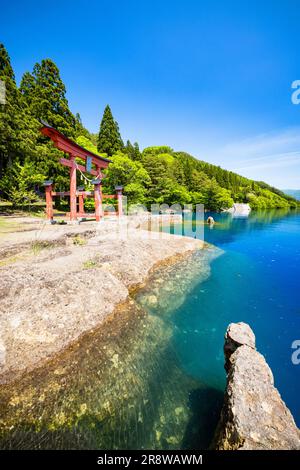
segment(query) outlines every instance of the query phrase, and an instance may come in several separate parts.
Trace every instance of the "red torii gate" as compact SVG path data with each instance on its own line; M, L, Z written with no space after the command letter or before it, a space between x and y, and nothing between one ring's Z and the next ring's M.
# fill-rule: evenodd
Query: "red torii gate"
M50 138L58 149L69 155L69 159L63 157L59 160L61 164L70 168L70 191L62 192L57 192L53 191L53 181L48 181L44 182L46 198L46 214L48 220L53 220L53 196L70 196L70 220L75 222L78 218L95 217L96 221L100 221L103 216L102 201L104 197L118 200L118 216L123 215L122 202L122 186L116 186L117 195L102 195L101 185L103 177L102 170L108 167L111 160L101 157L85 149L46 123L42 122L43 126L40 130L44 135ZM76 174L77 169L83 173L86 172L96 177L92 182L94 186L94 191L85 191L77 189ZM83 201L85 196L94 196L95 204L95 214L84 213L84 203ZM85 166L76 162L76 157L85 161ZM77 211L77 196L79 200L79 211Z

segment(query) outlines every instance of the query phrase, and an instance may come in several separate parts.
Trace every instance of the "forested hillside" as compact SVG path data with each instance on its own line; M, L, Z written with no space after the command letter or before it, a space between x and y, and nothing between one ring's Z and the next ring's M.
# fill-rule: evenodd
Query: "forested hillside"
M129 203L142 203L148 206L152 203L182 204L189 203L202 203L211 210L219 210L231 207L234 202L249 202L253 209L297 207L297 200L262 182L256 182L197 159L184 152L177 152L167 146L148 147L141 152L137 143L123 142L118 125L113 116L109 105L105 108L98 135L91 134L83 125L79 114L72 114L66 98L66 90L57 67L49 58L36 64L31 72L25 72L18 88L9 57L4 45L0 45L0 80L4 81L6 89L6 104L0 104L0 185L1 199L10 200L15 206L36 201L43 197L43 180L53 178L57 190L67 189L69 184L69 174L67 169L58 163L60 153L47 138L43 137L39 131L41 118L82 146L96 153L107 156L112 159L103 184L105 192L113 193L115 184L122 184Z

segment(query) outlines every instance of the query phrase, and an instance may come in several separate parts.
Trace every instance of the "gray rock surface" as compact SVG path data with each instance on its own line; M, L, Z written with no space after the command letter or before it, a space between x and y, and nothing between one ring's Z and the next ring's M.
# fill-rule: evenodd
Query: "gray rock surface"
M145 281L151 269L157 264L186 254L203 247L202 241L163 233L153 233L135 228L140 223L133 218L124 218L120 221L106 220L98 224L90 223L74 226L55 226L36 223L31 231L7 233L0 242L0 383L5 383L26 370L30 370L66 347L84 333L98 326L113 312L116 306L128 297L130 289Z
M221 450L239 449L244 450L300 449L300 433L291 414L274 385L273 375L263 356L255 348L255 336L249 325L243 323L229 324L225 337L225 344L224 348L227 374L227 384L221 416L216 432L212 447Z

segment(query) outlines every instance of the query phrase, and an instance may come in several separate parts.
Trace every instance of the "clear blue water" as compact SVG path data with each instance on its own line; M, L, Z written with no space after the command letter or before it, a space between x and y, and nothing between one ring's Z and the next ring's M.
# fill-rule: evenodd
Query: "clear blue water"
M291 358L292 351L291 344L296 339L300 339L300 214L296 212L283 213L275 211L262 213L251 213L248 218L233 218L228 214L212 214L218 223L211 229L205 225L205 241L220 247L225 252L211 263L211 277L196 286L180 308L175 311L173 318L175 329L172 341L181 364L188 374L205 381L208 387L223 390L225 383L223 349L223 338L227 325L231 322L243 321L249 323L255 332L258 350L264 355L273 372L276 385L299 426L300 422L300 365L293 365ZM184 225L184 235L194 236L192 224L188 219Z

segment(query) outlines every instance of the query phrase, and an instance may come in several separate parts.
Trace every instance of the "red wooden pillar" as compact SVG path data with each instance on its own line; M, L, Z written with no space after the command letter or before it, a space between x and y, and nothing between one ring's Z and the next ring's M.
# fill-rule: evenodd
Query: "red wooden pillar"
M45 181L44 184L45 188L46 204L46 216L49 221L53 220L53 207L52 190L52 186L53 182L51 181Z
M82 193L79 193L78 200L79 198L79 213L82 214L84 213L84 197ZM78 191L84 191L84 187L82 186L80 187L78 187Z
M94 186L94 191L95 209L95 213L96 221L99 223L103 215L102 204L102 200L101 183L101 179L96 179L98 180L93 180L92 183Z
M122 216L123 214L123 205L122 194L123 186L116 186L115 189L117 193L118 209L118 216Z
M82 194L80 194L79 197L79 213L82 214L84 213L84 198Z
M72 165L70 169L70 221L76 221L77 219L77 206L76 185L76 169L75 156L71 155L71 156L70 160Z

